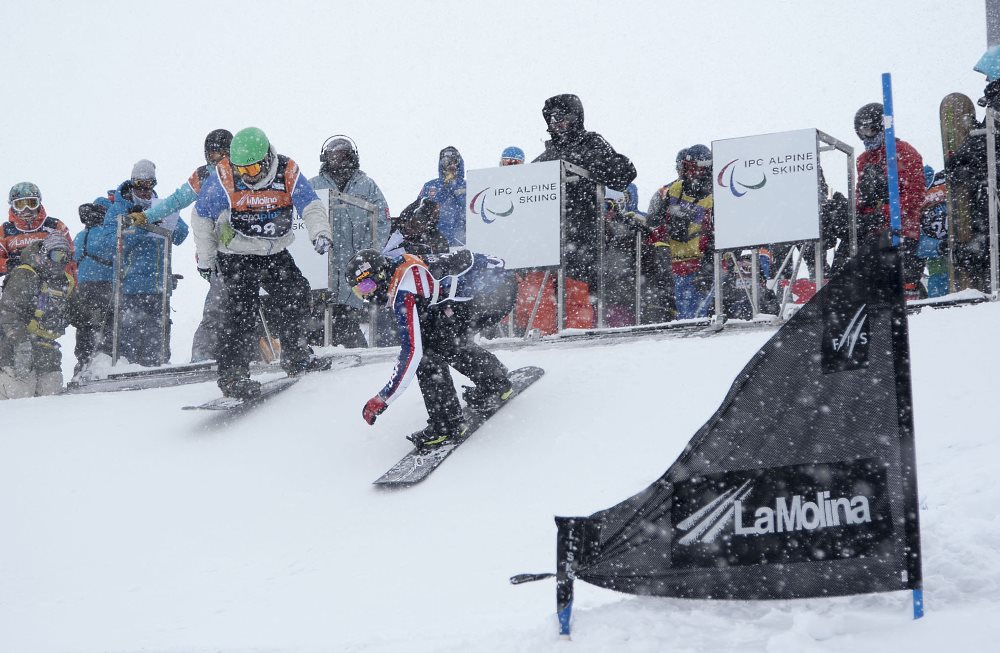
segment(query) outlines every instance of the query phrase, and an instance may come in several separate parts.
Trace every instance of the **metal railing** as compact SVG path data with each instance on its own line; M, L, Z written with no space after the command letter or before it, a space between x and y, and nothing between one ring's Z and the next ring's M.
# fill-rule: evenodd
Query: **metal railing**
M172 241L173 231L154 224L138 225L128 223L128 214L118 216L116 227L116 246L114 264L112 345L111 349L112 365L116 365L120 357L120 340L124 282L125 278L124 261L124 243L127 229L134 228L162 237L164 244L162 263L163 274L162 278L163 284L161 302L161 317L160 324L161 332L160 365L169 362L169 314L173 283L171 266L172 258Z

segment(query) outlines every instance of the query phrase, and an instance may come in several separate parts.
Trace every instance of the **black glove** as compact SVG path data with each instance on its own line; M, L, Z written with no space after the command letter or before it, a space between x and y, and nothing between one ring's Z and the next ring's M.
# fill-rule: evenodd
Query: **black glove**
M102 224L108 208L94 203L86 203L80 205L78 209L80 219L86 228L90 228Z
M876 207L883 203L888 201L888 184L886 175L880 167L873 165L869 165L864 168L858 182L858 193L861 206L869 207Z

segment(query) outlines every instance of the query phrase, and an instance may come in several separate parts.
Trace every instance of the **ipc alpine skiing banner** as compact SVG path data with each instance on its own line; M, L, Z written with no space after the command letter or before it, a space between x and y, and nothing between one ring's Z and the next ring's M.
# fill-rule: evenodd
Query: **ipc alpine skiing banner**
M870 247L853 260L758 351L736 379L719 409L690 441L681 455L662 477L639 494L588 517L557 518L557 579L560 620L567 635L574 579L632 594L709 599L793 599L921 588L920 548L907 327L898 253Z

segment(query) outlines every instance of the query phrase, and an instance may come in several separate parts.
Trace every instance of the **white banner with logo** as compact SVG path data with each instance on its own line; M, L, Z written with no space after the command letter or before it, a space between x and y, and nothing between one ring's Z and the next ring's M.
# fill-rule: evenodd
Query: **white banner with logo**
M310 240L308 230L299 213L295 210L292 227L295 238L288 250L292 255L296 264L310 284L310 288L314 290L328 289L328 267L327 257L317 254ZM330 189L316 189L316 193L320 200L329 208L330 196Z
M553 161L467 171L466 247L473 251L495 255L505 260L507 269L555 266L560 265L560 161Z
M713 169L715 234L716 249L722 250L764 244L818 239L820 234L819 215L820 204L818 142L815 128L778 133L713 141Z

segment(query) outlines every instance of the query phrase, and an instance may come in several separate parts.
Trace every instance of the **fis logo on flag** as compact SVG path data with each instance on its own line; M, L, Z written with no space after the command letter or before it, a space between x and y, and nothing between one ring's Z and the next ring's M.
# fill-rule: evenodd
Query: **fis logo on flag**
M891 553L892 529L884 468L875 459L784 467L725 473L692 478L676 486L672 510L674 530L671 548L672 567L706 567L776 563L809 562L817 560L876 556L886 547L885 553Z
M854 370L867 366L870 337L867 304L861 304L860 306L840 313L829 309L825 311L824 320L825 325L822 347L822 366L824 374Z

